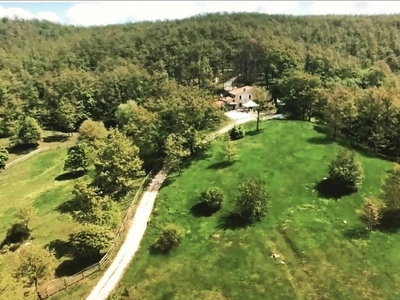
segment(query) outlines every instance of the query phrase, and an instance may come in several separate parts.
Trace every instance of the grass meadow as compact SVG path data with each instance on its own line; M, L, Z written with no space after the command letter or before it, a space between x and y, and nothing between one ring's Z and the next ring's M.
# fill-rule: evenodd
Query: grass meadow
M316 187L327 174L328 165L335 156L340 145L327 139L313 127L313 123L290 121L269 121L263 123L261 133L255 133L255 123L246 125L247 132L244 138L236 142L239 155L234 164L226 164L221 157L222 141L215 141L202 159L194 159L183 171L183 175L171 174L160 191L150 223L139 251L126 272L115 293L119 295L125 294L128 299L238 299L400 299L400 235L395 231L366 231L356 212L365 197L378 194L383 179L392 168L392 163L358 152L357 157L363 166L365 174L363 186L357 193L334 199L319 191ZM266 181L270 198L268 215L264 220L249 227L241 227L229 222L229 214L233 209L238 186L245 176L258 176ZM166 223L174 223L184 228L186 234L179 246L168 255L150 254L149 247ZM212 186L223 188L227 198L220 211L211 216L205 216L195 209L200 191ZM279 259L271 258L274 253L280 255Z

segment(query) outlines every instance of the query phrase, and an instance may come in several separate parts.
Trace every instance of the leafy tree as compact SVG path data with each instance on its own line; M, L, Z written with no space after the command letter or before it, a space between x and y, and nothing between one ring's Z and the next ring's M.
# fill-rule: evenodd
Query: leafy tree
M41 129L39 125L36 120L30 117L26 117L22 122L19 128L17 135L14 139L17 144L26 145L38 145L38 144L41 139Z
M243 127L241 126L236 126L236 125L230 130L229 134L230 138L232 141L240 139L244 137L245 136L245 132Z
M253 95L255 102L259 105L255 108L257 112L257 121L256 130L259 131L260 115L260 114L264 112L271 111L273 108L272 103L268 101L269 99L268 91L263 88L254 87L253 90L254 90Z
M173 133L172 132L167 138L165 142L165 156L166 154L165 162L173 168L177 169L179 173L180 174L181 174L181 170L180 166L182 163L184 158L188 157L190 155L190 151L189 150L184 148L184 144L185 142L184 138L180 136Z
M233 141L232 141L229 140L224 142L222 151L223 151L224 158L226 158L229 164L237 155L238 153L238 150L236 146Z
M90 119L87 120L86 120L80 125L79 129L79 133L78 140L80 141L87 142L90 144L94 143L95 141L104 139L107 135L107 131L103 123L98 121L94 121Z
M180 244L181 241L183 236L183 231L181 228L174 224L167 224L162 230L162 231L160 235L153 243L151 247L154 250L158 252L167 253Z
M73 218L77 221L84 224L93 224L102 226L106 226L114 229L118 223L119 217L119 212L118 205L107 196L101 196L98 188L86 185L84 182L79 182L75 184L73 192L73 198L71 202L72 214Z
M3 170L5 167L8 160L9 155L8 151L4 148L0 148L0 170Z
M39 280L43 279L51 274L53 264L55 260L52 254L46 250L34 244L24 246L17 252L17 266L14 272L14 275L16 278L23 279L29 284L34 284L39 299L41 299L38 290L38 284Z
M382 213L383 206L377 199L373 198L366 198L361 208L358 212L362 220L365 221L370 231L375 227L380 224Z
M335 185L341 188L354 192L358 190L361 187L364 175L362 167L360 163L356 161L355 152L345 149L340 149L338 152L337 157L330 163L329 168L329 180Z
M382 187L382 191L381 198L385 204L387 210L394 212L400 211L400 166L396 165L393 170L385 179Z
M64 171L71 170L74 172L81 168L86 172L89 165L88 150L85 144L81 143L79 143L74 146L68 149L68 152L67 157L65 161L64 167Z
M291 118L310 121L315 111L316 102L318 98L321 85L321 79L317 76L296 71L289 74L277 81L277 87L279 90L282 97L281 99L284 104L283 108L284 112L289 114Z
M37 218L38 217L38 213L36 209L34 208L32 204L21 203L16 206L16 211L15 215L18 220L23 224L28 231L29 229L29 222Z
M69 240L74 250L74 255L77 257L94 257L99 256L101 251L109 247L112 241L113 237L112 231L106 227L98 226L100 225L87 224L79 231L69 234Z
M347 126L346 122L347 118L352 115L352 105L354 100L351 91L347 89L342 86L336 86L332 89L326 90L326 103L323 104L321 118L331 133L333 138L336 138L337 133Z
M225 196L223 192L220 188L214 187L204 190L200 195L200 201L206 203L210 209L217 210L221 208L223 201L224 203Z
M136 179L144 175L142 168L143 163L139 156L139 149L122 133L114 129L106 139L104 148L100 150L95 167L94 185L97 186L102 193L110 195L114 199L119 199L124 196L133 186Z
M239 187L239 194L236 199L236 211L239 216L245 221L251 223L262 220L266 215L267 213L269 196L266 190L265 183L262 179L245 179Z

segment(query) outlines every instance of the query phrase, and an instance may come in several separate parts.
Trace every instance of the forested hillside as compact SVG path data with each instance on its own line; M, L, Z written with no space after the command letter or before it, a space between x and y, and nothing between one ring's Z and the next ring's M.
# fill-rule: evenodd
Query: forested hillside
M272 97L284 99L288 86L278 81L294 71L317 78L315 88L332 90L332 85L339 84L346 89L364 89L385 86L397 90L399 80L395 74L400 70L400 16L327 16L301 17L242 13L238 14L213 14L176 21L139 23L85 28L55 24L43 21L29 21L2 19L0 23L0 132L1 136L10 136L14 134L20 120L25 115L35 118L42 127L66 131L76 130L83 120L89 118L115 125L115 113L118 105L133 100L152 113L161 108L160 101L166 101L165 110L172 101L171 92L178 104L183 96L179 86L193 86L187 92L198 95L197 87L211 93L215 89L214 78L221 80L231 75L241 75L239 79L244 84L262 84L268 88ZM323 119L321 111L312 110L310 105L308 113L292 113L293 117L318 116ZM390 98L397 94L391 89ZM196 130L204 129L203 125L199 126Z

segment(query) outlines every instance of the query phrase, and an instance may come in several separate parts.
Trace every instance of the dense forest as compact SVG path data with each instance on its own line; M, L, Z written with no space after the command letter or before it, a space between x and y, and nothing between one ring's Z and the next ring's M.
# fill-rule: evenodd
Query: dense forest
M286 103L284 109L292 118L309 119L313 116L333 129L334 135L342 133L360 143L387 154L398 156L400 152L398 94L400 63L400 16L320 16L300 17L251 13L223 14L216 13L177 21L148 22L98 27L83 27L67 26L44 21L33 21L2 19L0 25L0 136L5 137L15 135L21 120L27 116L36 119L41 127L66 132L75 131L85 119L102 121L108 126L117 126L116 114L118 106L132 99L138 106L137 122L150 122L164 133L157 134L157 152L162 151L164 138L170 133L184 131L199 132L217 124L221 115L213 110L211 94L218 88L215 79L223 80L234 75L240 75L238 81L244 84L258 84L267 88L273 100L281 99ZM141 147L148 149L146 142Z

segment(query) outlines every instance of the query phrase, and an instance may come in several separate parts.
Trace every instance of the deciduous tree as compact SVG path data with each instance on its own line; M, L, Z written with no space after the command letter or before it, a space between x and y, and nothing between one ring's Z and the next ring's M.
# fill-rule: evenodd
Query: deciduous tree
M17 144L26 145L38 145L38 144L41 139L41 129L39 125L35 119L30 117L26 117L22 122L19 128L17 135L14 139Z
M100 150L95 167L94 185L98 187L100 191L111 196L112 198L117 200L124 196L132 187L134 185L135 179L144 175L142 168L143 163L139 156L139 149L121 132L117 130L113 130L105 141L105 146Z
M173 133L167 137L167 138L165 142L165 156L166 154L165 162L173 168L178 170L179 174L181 174L181 169L180 167L182 163L184 158L188 157L190 155L190 151L189 150L184 148L185 139L182 137Z
M236 146L233 141L228 140L224 142L222 150L222 155L223 153L224 158L226 158L229 164L238 154L238 150Z
M45 249L34 244L29 244L21 247L17 253L17 266L14 272L14 275L16 278L23 279L29 284L34 284L39 300L41 298L38 292L38 282L42 279L51 274L53 264L55 260L53 255Z
M9 155L8 151L4 148L0 148L0 170L3 170L5 167L9 157Z
M77 143L76 145L68 149L68 152L67 157L65 161L64 167L64 171L71 170L74 172L81 168L82 169L86 172L89 165L89 157L88 150L85 144L83 143Z
M106 227L98 226L100 225L87 224L81 228L81 230L70 234L69 240L74 250L74 255L77 257L94 257L99 256L101 251L109 247L112 241L113 237L112 231Z
M358 212L362 220L365 221L370 231L375 227L380 224L382 213L383 206L377 199L373 198L366 198L361 208Z

